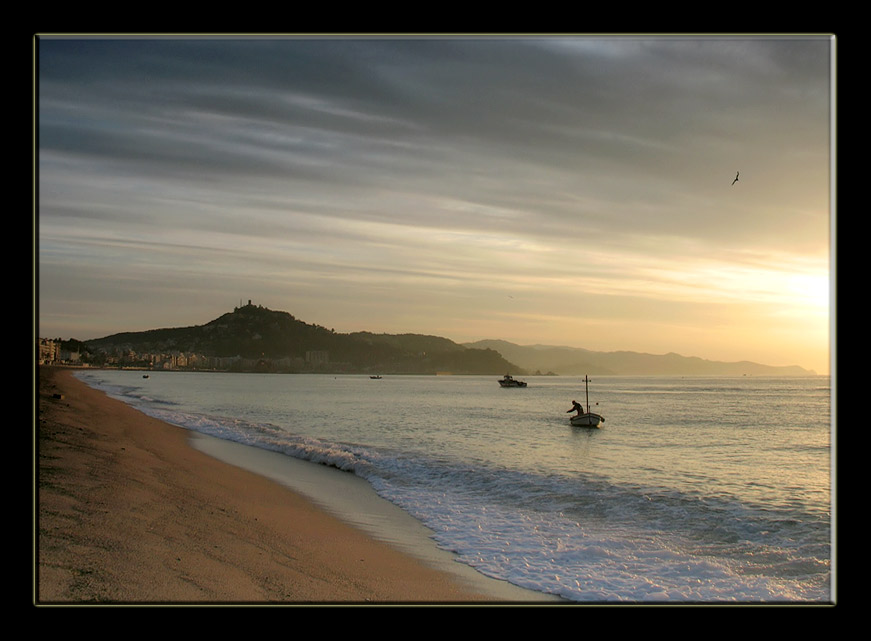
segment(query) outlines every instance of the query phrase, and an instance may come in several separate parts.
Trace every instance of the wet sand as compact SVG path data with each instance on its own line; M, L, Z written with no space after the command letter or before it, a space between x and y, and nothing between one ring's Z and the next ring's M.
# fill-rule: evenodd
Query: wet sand
M282 484L212 457L189 444L189 432L147 416L77 380L69 370L47 367L39 368L36 441L36 565L34 602L38 605L98 603L375 604L494 603L494 597L371 536L333 516Z

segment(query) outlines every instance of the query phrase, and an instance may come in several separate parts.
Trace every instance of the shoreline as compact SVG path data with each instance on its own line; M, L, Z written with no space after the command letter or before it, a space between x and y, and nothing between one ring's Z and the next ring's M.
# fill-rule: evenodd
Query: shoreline
M310 500L319 508L360 530L379 541L384 542L428 566L447 573L474 590L498 601L539 604L551 602L566 603L562 598L520 587L503 580L489 577L458 561L453 553L437 546L430 529L402 509L378 495L368 482L352 473L267 450L191 431L189 441L191 446L217 459L273 480Z
M205 453L192 440L188 431L150 417L76 379L68 369L39 366L35 445L35 605L108 604L300 604L515 604L474 582L423 561L341 519L286 484Z

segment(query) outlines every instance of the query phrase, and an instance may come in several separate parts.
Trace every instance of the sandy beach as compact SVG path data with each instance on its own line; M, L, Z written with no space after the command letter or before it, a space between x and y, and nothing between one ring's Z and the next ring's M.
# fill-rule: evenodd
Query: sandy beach
M39 368L36 441L35 604L257 604L268 603L309 604L488 603L493 599L454 577L405 554L325 512L304 497L271 480L220 461L190 446L187 431L147 416L77 380L69 370Z

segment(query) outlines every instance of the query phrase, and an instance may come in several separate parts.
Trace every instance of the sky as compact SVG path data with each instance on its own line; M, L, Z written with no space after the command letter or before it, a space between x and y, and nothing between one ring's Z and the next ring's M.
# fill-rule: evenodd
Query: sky
M340 332L429 333L461 342L490 339L611 351L622 350L804 367L828 374L834 262L833 131L834 40L828 36L355 36L265 37L38 37L35 42L36 107L35 290L39 337L92 339L119 332L203 324L249 301Z

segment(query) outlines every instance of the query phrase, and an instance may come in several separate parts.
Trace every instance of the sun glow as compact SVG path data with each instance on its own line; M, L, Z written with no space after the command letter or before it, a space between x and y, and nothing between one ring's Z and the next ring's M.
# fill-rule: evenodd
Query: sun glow
M799 304L816 312L828 314L830 307L830 279L828 274L796 274L786 277L786 288L794 297Z

